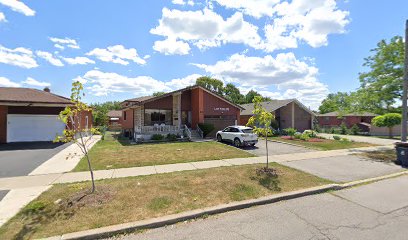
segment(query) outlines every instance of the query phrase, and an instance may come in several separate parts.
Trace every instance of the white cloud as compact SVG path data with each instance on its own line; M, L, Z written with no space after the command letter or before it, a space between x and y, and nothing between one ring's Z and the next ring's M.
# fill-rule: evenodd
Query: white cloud
M218 14L207 8L203 10L193 11L170 10L166 8L162 8L162 16L159 21L159 25L149 31L150 33L166 37L174 42L178 39L178 44L181 45L180 41L185 43L187 42L196 46L200 49L204 49L212 47L217 47L227 43L241 43L258 49L262 38L258 34L258 27L244 20L242 13L237 12L225 20Z
M110 46L105 49L100 48L96 48L86 54L86 55L90 56L94 56L100 60L102 61L115 63L124 65L128 65L130 60L138 64L142 65L146 64L146 61L138 55L137 51L135 48L131 48L127 49L123 46L121 45L116 45L114 46Z
M191 49L188 43L181 41L176 41L178 40L168 38L168 39L161 41L156 41L154 44L153 49L157 51L166 55L185 55L189 53Z
M21 83L33 86L42 87L49 87L51 84L47 82L41 82L34 79L30 77L27 77L27 79Z
M190 86L195 85L196 81L196 79L202 76L203 75L196 74L192 74L183 78L179 78L173 79L164 84L173 90L176 90L184 88L188 86Z
M13 82L9 80L10 79L4 77L0 77L0 87L20 87L20 84L18 83Z
M24 14L26 16L33 16L35 15L35 11L30 8L21 1L15 0L0 0L0 4L1 4L10 8L14 11L17 12Z
M68 58L63 57L62 59L66 62L71 65L78 65L95 64L95 61L92 60L86 57L82 57Z
M36 51L36 55L41 58L45 59L47 61L51 64L55 66L61 67L64 66L64 65L60 59L54 57L51 53L44 51Z
M281 1L279 0L249 0L251 1L245 0L215 0L219 4L224 7L232 9L236 9L243 12L244 14L252 16L256 18L259 18L263 16L272 16L274 9L275 5Z
M200 64L193 64L214 76L228 82L238 83L241 89L254 89L268 96L275 98L297 98L308 106L317 107L321 101L328 93L328 89L326 85L322 83L317 79L318 73L318 69L312 65L297 59L293 53L280 53L274 58L269 55L262 57L250 57L243 54L235 54L225 61L219 61L212 65ZM280 92L272 92L268 90L274 87Z
M194 1L192 0L172 0L172 3L178 5L185 5L187 4L191 6L194 6Z
M0 12L0 22L7 22L6 18L3 12Z
M26 68L33 68L38 67L38 65L35 59L31 50L26 48L19 47L14 49L10 49L2 46L1 44L0 47L0 63L4 63L7 64L21 67Z
M48 39L54 43L54 47L58 48L62 50L66 47L76 49L80 49L79 45L75 39L65 38L61 38L51 37Z

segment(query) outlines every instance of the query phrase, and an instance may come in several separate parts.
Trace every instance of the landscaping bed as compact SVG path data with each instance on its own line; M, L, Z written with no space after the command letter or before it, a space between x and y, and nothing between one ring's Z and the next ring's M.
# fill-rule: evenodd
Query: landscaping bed
M335 140L327 139L315 138L311 138L307 140L295 139L296 138L291 139L291 138L287 136L282 136L284 137L274 137L270 138L277 141L290 143L318 150L333 150L340 149L357 148L362 147L377 146L369 143L355 142L347 140Z
M89 195L77 202L72 200L77 199L91 187L89 182L55 185L32 202L0 229L0 239L26 239L47 237L61 234L162 216L241 200L257 198L268 195L328 184L330 181L275 163L269 165L275 169L278 177L265 181L256 174L256 170L265 165L254 165L236 166L145 176L97 181L96 185L97 189L95 194Z
M137 145L132 145L126 140L122 140L116 136L109 133L105 136L105 140L101 140L90 150L89 155L92 163L93 169L97 170L132 167L178 163L191 162L195 161L216 160L234 158L254 157L254 155L236 148L215 142L181 142L159 143L149 143ZM83 158L75 168L74 171L88 171L87 161Z

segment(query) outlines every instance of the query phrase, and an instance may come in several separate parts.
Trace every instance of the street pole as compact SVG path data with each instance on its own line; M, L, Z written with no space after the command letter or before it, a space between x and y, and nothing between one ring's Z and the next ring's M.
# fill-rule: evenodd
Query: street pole
M402 127L401 142L406 142L407 140L407 112L407 102L408 82L408 20L406 20L405 33L405 51L404 72L403 86L402 107L402 115L403 113L402 120Z

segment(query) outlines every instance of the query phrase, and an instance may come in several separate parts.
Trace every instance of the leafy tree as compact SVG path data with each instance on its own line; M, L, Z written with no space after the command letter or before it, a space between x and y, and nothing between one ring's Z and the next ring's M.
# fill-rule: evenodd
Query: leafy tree
M152 95L155 97L161 96L165 94L166 94L166 92L162 92L160 91L158 92L154 92Z
M261 97L261 101L263 102L267 101L271 101L271 98L267 97L264 97L259 93L253 90L250 90L245 96L245 101L246 103L250 103L254 101L254 99L256 96L260 96Z
M262 104L263 98L260 96L255 96L253 100L254 106L253 115L248 121L247 126L251 126L255 128L262 128L265 135L266 141L265 140L266 148L266 155L267 159L266 168L267 170L269 168L268 147L268 134L271 130L271 124L272 122L275 118L273 114L263 108L261 102Z
M225 86L224 91L225 97L232 102L236 104L240 104L245 103L245 97L244 95L240 93L240 91L234 84L230 83L229 83Z
M350 129L351 133L354 135L358 135L359 131L360 133L360 129L355 123Z
M208 76L204 76L197 78L196 83L196 84L205 88L211 91L220 95L223 95L224 91L223 85L224 85L222 81Z
M332 93L327 96L322 102L319 108L319 112L322 114L338 111L336 112L347 112L351 107L351 98L349 94L344 92L338 92L336 93Z
M359 78L360 80L361 86L358 92L358 96L360 104L357 105L364 110L368 109L373 112L380 114L396 111L396 110L393 106L402 95L402 87L404 68L404 43L403 38L399 36L394 36L388 43L386 40L382 40L376 45L378 46L370 51L374 54L364 59L363 66L369 68L369 71L360 74Z
M392 127L401 124L402 118L401 114L397 113L389 113L379 116L378 116L372 119L372 123L374 126L381 127L388 127L389 131L389 138L392 138L393 136L392 131Z
M96 126L107 126L109 121L109 117L107 115L109 111L114 110L119 110L121 109L120 102L118 101L107 101L109 102L101 103L97 103L90 105L93 110L93 125Z
M72 83L71 96L71 101L74 106L67 106L64 110L60 112L59 117L65 124L66 128L63 132L61 136L56 136L55 142L72 142L76 144L80 149L85 156L87 160L92 182L92 186L91 193L94 193L95 189L95 184L93 172L88 152L88 145L92 138L94 134L98 133L95 128L88 128L88 126L82 126L81 123L83 118L83 114L93 110L80 100L84 96L83 89L83 85L78 81Z

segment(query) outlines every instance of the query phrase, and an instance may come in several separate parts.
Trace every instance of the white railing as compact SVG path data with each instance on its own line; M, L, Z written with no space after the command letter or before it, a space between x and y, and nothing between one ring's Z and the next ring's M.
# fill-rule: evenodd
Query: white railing
M198 125L197 123L197 131L201 138L204 138L203 133L203 132Z
M168 125L161 125L157 126L143 126L135 127L135 132L140 133L147 133L164 132L176 132L180 131L180 128L178 126Z
M184 129L185 133L190 140L192 135L192 134L190 130L187 126L188 125L184 125Z

